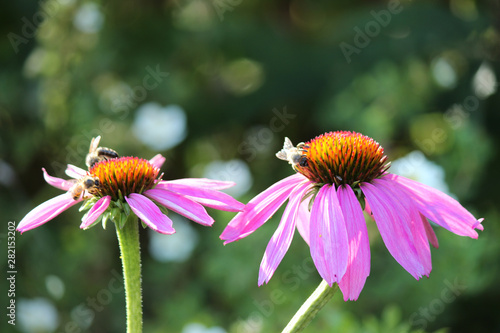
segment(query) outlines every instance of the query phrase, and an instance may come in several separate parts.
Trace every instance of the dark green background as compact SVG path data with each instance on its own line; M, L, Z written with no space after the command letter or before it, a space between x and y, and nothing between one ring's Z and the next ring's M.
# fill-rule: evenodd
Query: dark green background
M500 42L497 17L500 10L498 0L402 1L388 23L347 59L341 51L341 42L356 46L356 34L376 22L373 13L389 10L385 1L156 1L117 1L97 2L105 18L101 30L89 35L74 28L73 17L84 1L50 1L43 8L53 8L34 34L30 25L37 22L42 8L34 1L4 1L0 14L0 158L11 166L16 174L12 185L1 185L2 235L6 234L8 221L19 221L33 207L61 192L43 182L41 167L62 178L66 162L84 167L84 156L91 136L102 134L102 143L124 154L150 158L159 152L167 157L164 179L201 176L199 168L214 160L242 159L249 165L254 181L252 189L238 200L245 202L273 183L293 173L288 165L274 157L287 135L295 144L331 130L356 130L372 137L383 145L391 160L417 149L444 168L449 189L475 216L486 218L478 240L456 236L443 229L436 229L441 248L432 250L433 270L429 277L416 282L389 254L375 229L371 235L371 273L358 301L344 303L338 293L305 332L405 332L411 328L432 331L448 327L451 332L500 332L499 305L499 176L499 93L480 99L471 85L476 71L486 62L499 76ZM320 281L317 271L309 271L309 249L298 235L268 286L257 287L258 267L267 243L278 224L281 212L247 239L223 247L218 237L234 214L209 210L216 222L211 229L195 225L200 241L189 261L182 263L158 263L147 252L149 233L140 235L143 246L144 332L180 332L185 324L194 322L223 327L229 332L246 332L243 320L263 325L256 332L279 332ZM61 325L56 332L64 332L72 310L103 289L121 268L114 228L79 230L81 214L75 207L43 226L16 237L17 298L47 297L58 310ZM136 108L145 102L180 105L187 113L188 137L177 147L162 152L149 150L130 133ZM103 92L121 82L133 87L140 86L148 69L158 67L169 75L131 108L117 110ZM89 332L124 332L125 319L123 294L118 293L96 316ZM450 87L441 86L432 71L440 58L453 68L457 81ZM44 284L47 275L57 275L67 287L61 300L52 299ZM274 116L285 109L295 117L268 138L258 137L271 128ZM441 301L456 280L464 288L452 302ZM17 332L2 315L0 331ZM455 104L466 108L462 113L449 113ZM6 288L2 288L1 308L7 305ZM1 255L1 272L6 272L6 255ZM5 236L2 240L2 253L6 253ZM428 309L431 314L426 320L422 313Z

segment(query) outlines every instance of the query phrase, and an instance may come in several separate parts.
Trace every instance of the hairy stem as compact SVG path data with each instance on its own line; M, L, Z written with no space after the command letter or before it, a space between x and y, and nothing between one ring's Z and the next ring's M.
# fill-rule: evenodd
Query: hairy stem
M328 302L333 296L338 289L338 284L335 283L331 288L326 281L322 280L320 284L316 289L296 313L281 333L295 333L302 332L308 325L316 315Z
M142 300L141 277L141 264L140 255L139 232L139 224L137 219L129 219L122 228L116 226L120 249L122 262L125 288L127 320L127 333L142 333Z

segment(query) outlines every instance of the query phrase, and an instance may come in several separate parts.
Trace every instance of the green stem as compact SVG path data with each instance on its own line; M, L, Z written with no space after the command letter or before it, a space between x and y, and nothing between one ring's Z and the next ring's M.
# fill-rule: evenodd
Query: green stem
M328 284L324 279L316 289L306 301L300 308L282 332L283 333L295 333L302 332L308 325L320 310L324 307L333 296L338 289L338 285L336 282L331 288Z
M125 286L126 305L127 319L127 333L142 333L142 300L141 277L140 244L139 246L139 224L137 218L128 220L121 229L116 225L117 234L120 248Z

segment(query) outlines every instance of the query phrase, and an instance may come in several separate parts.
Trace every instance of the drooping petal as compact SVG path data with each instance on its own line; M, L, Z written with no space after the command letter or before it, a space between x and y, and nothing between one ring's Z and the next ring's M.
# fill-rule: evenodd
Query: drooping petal
M87 214L84 215L82 219L82 223L80 226L81 229L86 229L90 227L108 207L111 201L111 197L109 196L105 196L101 198L92 206L92 207Z
M144 196L140 194L135 193L131 193L128 197L126 195L125 198L131 209L145 224L155 231L164 234L172 234L176 232L172 226L172 221L167 216L163 214L157 206L150 200Z
M307 190L308 184L304 184L296 187L290 196L290 200L286 207L278 227L267 246L260 266L258 285L262 285L264 282L268 283L289 248L292 241L295 229L297 214L304 192Z
M390 179L406 187L412 195L412 197L419 211L430 220L452 232L458 235L464 236L468 236L472 238L477 238L479 234L473 229L484 230L479 221L459 203L454 199L447 195L431 187L409 179L407 178L391 174L387 174L384 178Z
M410 219L407 222L411 232L413 244L418 254L421 263L424 269L424 275L429 276L432 269L431 255L429 243L424 225L421 216L409 194L406 190L406 188L398 183L384 177L373 182L381 188L384 188L388 192L392 192L394 198L397 198L400 203L408 214Z
M319 191L316 197L311 211L310 234L310 245L311 255L318 271L321 277L331 286L336 282L340 282L346 272L348 257L348 241L346 227L344 218L334 186L328 185L324 185Z
M365 199L365 207L364 211L372 218L373 218L373 215L369 204Z
M231 187L235 185L235 183L231 181L225 181L215 180L204 178L184 178L180 179L165 181L160 181L159 184L163 183L180 184L188 186L216 190L220 190L225 189Z
M343 295L344 301L351 300L357 300L363 288L370 271L370 251L368 233L366 224L362 209L355 194L350 186L343 185L339 187L337 192L341 209L345 219L349 248L347 267L346 272L339 285Z
M158 154L153 157L153 158L149 160L150 164L152 164L154 167L161 168L165 161L167 159L160 154Z
M287 199L295 187L307 178L299 174L295 174L284 179L273 185L252 199L246 206L244 210L236 215L228 224L219 238L225 240L224 244L238 240L247 236L252 233L266 222L279 208Z
M413 276L417 279L424 275L424 270L413 242L411 231L408 226L409 216L405 209L398 203L398 198L394 198L392 194L369 183L361 183L360 186L371 209L374 218L381 236L388 250L398 263ZM377 183L374 179L373 183Z
M71 164L68 164L66 169L65 172L68 176L73 178L75 179L79 179L87 175L87 171Z
M62 190L68 191L70 189L74 186L75 182L74 180L67 180L56 177L50 176L45 169L46 168L42 168L43 174L45 180L49 185L53 186Z
M145 196L156 201L160 204L193 221L203 225L210 226L214 223L213 219L206 211L203 206L179 194L166 190L154 188L156 189L151 189L144 192Z
M299 233L307 244L310 245L310 225L311 213L309 210L309 202L310 198L305 198L300 205L297 213L296 226Z
M45 223L54 218L67 209L76 204L82 201L84 199L79 198L75 201L72 197L68 192L66 192L47 201L43 203L36 207L25 216L19 223L16 229L22 233L26 231L37 227Z
M439 248L439 245L437 237L432 227L426 217L421 214L420 214L427 236L428 239L431 245L435 248Z
M205 206L221 210L236 212L242 210L246 206L229 195L225 193L210 189L198 188L182 184L163 182L157 185L154 189L165 189L182 195Z

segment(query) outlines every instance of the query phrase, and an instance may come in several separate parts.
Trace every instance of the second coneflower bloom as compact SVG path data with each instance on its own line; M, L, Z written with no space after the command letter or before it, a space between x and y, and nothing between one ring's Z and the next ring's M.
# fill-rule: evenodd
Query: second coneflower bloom
M243 211L237 214L222 233L221 239L228 243L248 236L267 221L287 199L289 200L277 229L266 248L259 270L259 286L270 280L289 247L296 228L309 246L312 258L321 277L331 286L338 283L345 300L357 300L370 271L370 252L367 228L363 210L373 217L387 249L399 264L417 279L429 275L432 268L429 242L437 248L438 242L428 219L458 235L478 238L476 230L484 230L479 221L453 198L433 188L403 177L388 173L389 164L382 148L376 141L359 133L339 131L327 133L295 147L286 138L284 148L276 155L282 159L288 160L297 173L278 182L251 200Z
M243 209L244 205L227 194L217 191L233 186L235 183L200 178L182 179L166 181L161 179L160 168L166 159L162 156L157 154L151 161L136 157L122 157L106 158L93 162L88 171L69 164L66 173L74 180L67 180L51 176L43 169L44 178L49 184L66 192L41 204L30 212L20 221L17 230L23 232L39 226L49 221L70 207L83 201L83 205L80 210L89 210L83 217L80 228L86 229L102 221L104 227L109 220L122 227L129 217L133 217L132 212L146 225L157 232L165 234L171 234L175 232L171 220L161 209L166 208L202 225L211 226L214 221L203 206L211 207L216 209L235 212Z

